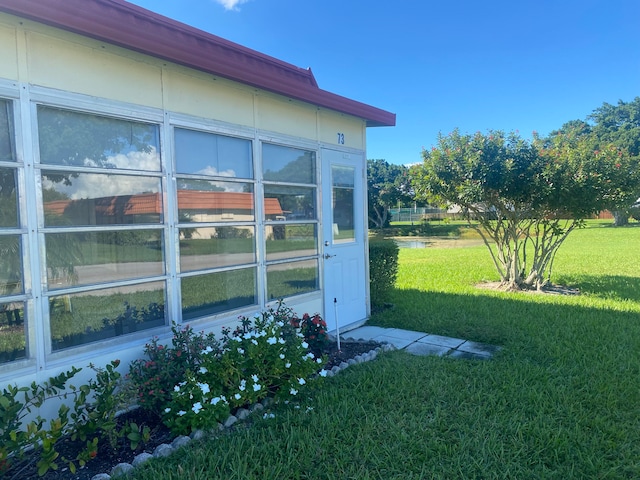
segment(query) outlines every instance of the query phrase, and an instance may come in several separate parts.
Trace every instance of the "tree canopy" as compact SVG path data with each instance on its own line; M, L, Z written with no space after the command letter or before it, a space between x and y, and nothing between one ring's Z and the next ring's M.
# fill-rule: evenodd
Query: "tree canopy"
M632 102L619 101L616 106L605 102L602 106L596 109L587 117L587 121L575 120L565 123L557 134L561 133L588 137L593 151L602 151L609 145L613 145L635 159L636 165L640 164L640 97L636 97ZM637 172L631 172L636 174L626 179L626 185L620 184L617 192L604 207L613 213L616 225L622 225L626 224L631 213L632 206L640 196L640 188L631 186L637 183Z
M380 159L373 160L369 159L367 169L369 225L374 228L382 228L388 225L390 220L389 209L399 203L403 204L413 200L413 193L411 189L411 183L408 174L408 168L402 165L390 164L386 160Z
M440 136L436 147L422 152L423 163L412 167L410 177L416 196L443 206L457 205L463 210L471 226L479 232L488 248L505 289L543 288L549 283L555 253L569 233L582 225L584 220L624 194L632 186L626 181L633 177L638 184L637 163L629 153L611 143L599 145L600 149L593 149L593 137L577 133L575 127L546 138L536 137L530 142L513 133L490 131L486 134L462 134L457 130L447 136Z

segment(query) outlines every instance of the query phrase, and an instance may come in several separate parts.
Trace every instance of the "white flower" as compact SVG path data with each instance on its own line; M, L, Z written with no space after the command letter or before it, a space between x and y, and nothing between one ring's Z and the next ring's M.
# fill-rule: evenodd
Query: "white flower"
M244 391L246 387L246 380L242 379L239 388L240 391Z
M197 402L193 405L192 409L195 414L198 414L201 409L202 411L202 407L203 409L201 402Z
M253 344L257 346L258 344L257 340L256 339L252 339L251 342Z
M306 382L304 378L298 378L298 382L300 385L304 385Z
M180 387L181 386L178 385L174 386L174 390L175 392L179 392L180 391Z
M258 391L261 389L261 385L257 384L259 383L254 383L253 388L253 390L257 392Z
M237 350L239 354L243 355L245 352L242 348L238 348Z
M284 339L283 338L279 338L278 341L279 344L284 344L286 343Z
M315 357L313 353L310 353L306 354L304 358L314 359Z
M290 368L291 367L291 363L289 362L288 361L285 365L286 368Z
M270 321L268 322L272 322L274 321L274 317L273 315L269 315L268 320Z
M302 347L306 349L309 346L307 342L303 341L301 344Z
M317 358L316 361L316 363L320 364L322 363L322 359L321 358Z
M168 407L166 408L165 408L164 412L167 413L169 413L171 410L172 409Z
M208 371L206 367L200 367L199 372L201 374L206 374Z
M182 416L186 414L186 411L182 410L180 410L177 414L178 416Z
M320 371L319 374L322 377L326 377L328 372L326 372L328 371L324 369Z
M221 398L219 397L215 397L211 399L210 404L215 405L221 401Z
M255 375L251 375L253 376L251 377L254 383L257 383L259 380L258 376L254 374Z
M203 351L202 349L201 354L204 355L212 352L213 350L214 349L210 346L207 346Z
M281 353L279 356L280 359L285 359L285 355Z
M203 394L205 395L210 392L210 388L208 384L204 383L197 383Z
M264 413L263 416L264 420L265 419L275 418L275 414L271 413Z
M239 393L236 393L234 396L234 397L236 400L240 400L241 396Z
M277 343L277 339L275 337L271 337L267 339L267 343L270 345L275 345Z
M298 392L299 391L293 388L290 389L290 394L295 396Z

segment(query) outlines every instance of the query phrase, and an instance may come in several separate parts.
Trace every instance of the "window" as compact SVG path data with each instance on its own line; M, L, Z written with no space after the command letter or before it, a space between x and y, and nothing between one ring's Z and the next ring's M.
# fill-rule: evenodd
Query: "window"
M41 170L40 177L46 274L52 351L58 350L151 328L165 324L164 218L162 192L159 129L158 125L38 105L37 118Z
M179 256L182 311L183 321L258 303L257 286L256 225L252 145L250 140L176 127L174 133L179 234Z
M316 157L315 152L265 143L262 148L263 159L262 170L264 181L265 248L267 265L267 299L280 298L310 292L319 289L318 249L318 227Z
M27 356L25 310L25 303L22 261L23 253L22 249L24 233L21 229L21 221L18 202L19 194L18 174L23 165L17 163L14 138L13 101L0 99L0 364L24 358Z

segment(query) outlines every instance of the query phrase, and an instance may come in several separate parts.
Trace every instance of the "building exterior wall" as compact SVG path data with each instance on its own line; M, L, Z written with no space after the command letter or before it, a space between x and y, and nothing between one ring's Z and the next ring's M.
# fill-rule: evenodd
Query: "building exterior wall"
M171 322L190 323L194 328L215 331L271 304L269 277L293 267L315 272L315 286L284 299L299 312L322 312L322 182L318 151L327 146L363 153L365 148L365 121L203 73L6 14L0 13L0 104L8 113L10 136L15 143L14 158L0 158L0 171L16 186L15 208L20 220L0 226L0 241L16 241L21 252L13 259L22 265L21 288L0 290L0 315L18 310L24 324L12 330L23 328L25 347L15 358L0 357L0 381L38 382L72 366L103 365L118 357L124 364L141 355L143 345L153 335L169 339ZM117 126L157 133L157 138L134 153L133 143L119 153L128 163L114 156L103 170L82 157L76 165L49 163L43 159L55 137L46 137L45 112L55 120L70 115L77 126L85 119L90 127L113 120ZM77 306L98 294L128 303L148 287L163 304L164 314L139 331L131 330L92 340L88 332L79 332L79 341L57 344L52 339L68 326L62 320L73 322ZM63 226L51 220L53 200L48 195L65 196L65 181L77 184L83 179L94 179L103 191L94 199L120 195L108 192L108 185L127 185L135 195L163 192L156 210L124 213L115 224L86 217L82 200ZM242 174L182 171L176 152L176 130L202 133L209 140L231 139L250 146L251 172ZM56 267L52 257L56 244L68 245L71 238L92 252L106 238L126 237L139 250L156 241L160 252L157 257L112 261L99 268L114 268L113 278L105 274L90 281L91 265L77 265L68 278L53 272ZM219 285L219 278L236 281L253 271L255 300L187 315L180 288L202 278L206 285ZM222 188L253 191L256 199L254 211L240 215L213 214L190 218L186 209L181 213L178 191L183 188ZM234 234L249 246L237 258L227 251L216 261L216 249L202 253L202 272L190 270L199 262L181 263L185 240L200 238ZM267 144L281 150L285 166L287 154L299 152L311 174L308 180L290 176L286 168L269 178L265 149ZM265 213L264 196L280 201L285 214L272 217ZM104 248L115 258L122 254L118 243ZM301 197L308 205L289 208ZM273 240L280 242L277 251L268 251ZM53 327L49 319L55 314L61 320ZM0 273L0 284L11 282ZM145 171L144 161L156 166ZM77 186L70 195L82 196ZM153 316L150 303L146 316ZM254 232L248 242L246 232Z

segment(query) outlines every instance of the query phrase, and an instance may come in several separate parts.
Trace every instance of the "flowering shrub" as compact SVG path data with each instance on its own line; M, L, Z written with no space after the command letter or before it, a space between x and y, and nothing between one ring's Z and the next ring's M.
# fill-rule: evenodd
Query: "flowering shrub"
M281 302L276 310L270 309L252 319L241 317L241 325L234 331L224 330L220 350L209 347L202 349L197 367L187 372L183 380L174 386L171 395L171 400L163 410L163 421L176 433L185 433L195 428L210 428L226 418L233 409L253 404L268 396L287 397L297 394L301 386L306 384L308 378L319 370L324 361L308 351L309 345L304 339L304 335L293 328L289 317L284 319Z
M135 360L130 366L128 377L131 382L130 386L134 391L139 406L149 412L157 414L163 410L172 397L172 389L176 380L185 378L187 371L194 371L198 368L202 356L201 352L206 349L213 351L218 351L219 343L213 334L195 333L191 327L187 326L181 329L175 323L172 327L172 346L165 346L159 343L155 337L145 347L144 352L147 358Z
M329 342L327 331L327 323L317 314L311 316L305 312L301 320L295 317L290 320L291 324L296 328L299 328L306 342L308 343L310 351L317 355L320 355Z

